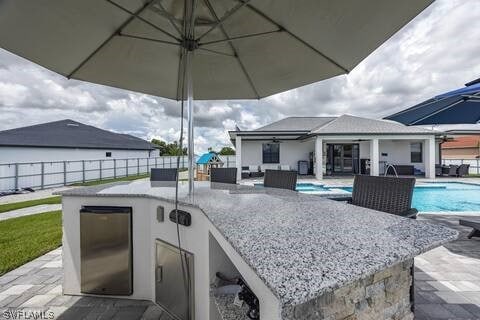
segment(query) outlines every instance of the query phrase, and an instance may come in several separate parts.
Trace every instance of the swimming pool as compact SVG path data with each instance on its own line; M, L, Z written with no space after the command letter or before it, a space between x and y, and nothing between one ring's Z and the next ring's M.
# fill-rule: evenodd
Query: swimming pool
M421 212L476 212L480 212L480 185L452 182L445 183L434 183L422 185L417 185L414 190L413 201L412 206ZM342 187L341 189L351 192L352 187Z
M454 212L459 213L476 212L480 212L480 185L456 182L437 182L425 184L417 184L414 191L412 207L416 208L420 212ZM327 196L338 195L342 193L348 194L352 191L352 187L336 187L312 183L297 183L296 190L303 193ZM262 183L255 186L262 187Z

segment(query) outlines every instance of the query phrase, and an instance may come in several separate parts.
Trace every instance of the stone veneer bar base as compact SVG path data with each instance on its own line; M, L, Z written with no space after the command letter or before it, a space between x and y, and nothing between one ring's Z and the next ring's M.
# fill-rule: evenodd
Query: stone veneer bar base
M284 311L282 318L290 320L304 319L349 320L370 320L377 319L400 320L412 320L414 316L411 310L410 290L412 283L411 269L413 266L413 259L397 264L391 267L366 278L324 294L318 298Z

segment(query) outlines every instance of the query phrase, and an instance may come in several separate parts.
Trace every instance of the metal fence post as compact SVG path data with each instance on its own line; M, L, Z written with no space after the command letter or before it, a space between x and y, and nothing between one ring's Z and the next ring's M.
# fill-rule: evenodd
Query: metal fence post
M45 179L44 174L45 176L44 169L44 162L41 162L41 178L40 176L41 180L41 189L44 189L44 181L45 183L44 177Z
M226 157L227 163L227 168L231 167L229 165L229 156Z
M102 180L102 160L99 160L99 180Z
M64 181L64 185L67 185L67 166L66 161L63 161L63 169Z
M116 159L113 159L114 169L113 167L114 178L115 180L117 176L116 173Z
M85 160L82 160L82 182L85 183Z
M163 155L162 160L162 168L165 168L165 158Z
M170 162L169 167L170 168L172 168L172 158L170 155L169 160L169 164Z
M150 158L147 158L147 168L146 173L150 172L149 171L149 162Z
M19 164L17 163L16 162L14 167L15 169L14 187L14 189L17 190L18 188L18 168Z
M140 173L140 160L141 159L137 158L137 175L141 174Z
M128 159L125 159L126 177L130 176L129 175L129 163Z
M159 158L155 157L155 168L157 168L157 159Z

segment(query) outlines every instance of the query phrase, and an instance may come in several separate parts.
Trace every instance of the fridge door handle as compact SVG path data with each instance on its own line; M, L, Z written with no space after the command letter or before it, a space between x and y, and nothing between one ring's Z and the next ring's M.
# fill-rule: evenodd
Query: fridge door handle
M156 282L158 283L162 282L163 272L163 267L160 265L156 267Z

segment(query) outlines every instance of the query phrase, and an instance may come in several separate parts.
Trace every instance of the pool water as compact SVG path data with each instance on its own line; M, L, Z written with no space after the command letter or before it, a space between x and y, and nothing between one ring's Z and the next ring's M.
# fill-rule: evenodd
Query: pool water
M310 183L297 183L296 187L296 191L302 192L321 191L330 191L332 190L328 188L321 185Z
M450 182L448 183L434 183L426 185L420 185L415 187L414 191L412 207L416 208L419 212L443 212L447 211L454 212L460 212L473 211L480 212L480 185ZM341 189L351 192L353 187L345 187Z

